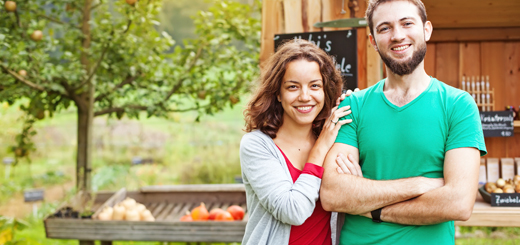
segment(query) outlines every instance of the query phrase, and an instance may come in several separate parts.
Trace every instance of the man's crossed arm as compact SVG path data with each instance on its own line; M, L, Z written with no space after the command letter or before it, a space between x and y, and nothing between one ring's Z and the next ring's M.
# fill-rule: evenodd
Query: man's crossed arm
M471 214L477 190L479 157L479 151L474 148L459 148L451 150L446 153L444 165L444 180L418 177L384 181L379 181L362 178L354 166L349 166L354 174L342 174L337 171L336 158L340 152L345 155L351 154L352 162L346 163L356 165L359 161L359 153L357 148L344 144L336 143L329 152L324 164L325 171L322 180L320 199L325 210L330 211L342 212L370 217L370 211L384 207L381 214L381 221L412 225L422 225L433 224L451 220L468 220Z

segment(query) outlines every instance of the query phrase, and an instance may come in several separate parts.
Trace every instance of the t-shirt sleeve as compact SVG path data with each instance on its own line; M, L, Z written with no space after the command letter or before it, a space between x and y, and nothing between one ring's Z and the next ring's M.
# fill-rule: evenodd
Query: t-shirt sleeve
M344 125L339 129L338 135L335 142L350 145L354 147L358 148L357 126L358 120L357 121L359 111L358 108L358 104L353 94L344 100L340 103L339 108L349 105L351 106L351 114L341 118L340 120L352 119L352 122Z
M446 145L446 152L452 149L467 147L472 147L477 149L480 151L480 155L483 156L487 154L479 112L476 104L471 96L467 93L462 93L461 95L457 96L453 104L453 109L451 112L449 120L449 128L448 137Z

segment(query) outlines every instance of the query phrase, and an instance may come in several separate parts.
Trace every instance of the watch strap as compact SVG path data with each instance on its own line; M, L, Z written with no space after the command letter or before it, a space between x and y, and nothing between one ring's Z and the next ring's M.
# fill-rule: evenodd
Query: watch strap
M381 223L383 221L380 219L381 215L382 208L381 208L371 211L372 219L373 222L377 223Z

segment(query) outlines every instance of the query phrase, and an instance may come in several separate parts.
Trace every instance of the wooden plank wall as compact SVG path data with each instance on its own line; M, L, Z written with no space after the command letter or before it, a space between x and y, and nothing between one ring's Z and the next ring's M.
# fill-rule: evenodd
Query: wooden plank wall
M273 39L275 34L342 30L350 29L348 28L314 28L313 23L348 18L352 15L348 7L349 0L318 0L263 0L261 45L260 62L261 68L265 62L274 52L274 43ZM357 28L358 42L358 88L363 89L381 79L381 64L379 56L373 54L375 53L368 40L368 33L366 28ZM354 13L354 17L360 18L364 16L366 8L366 1L360 0L358 3L359 10ZM367 82L368 79L375 80L369 84ZM342 13L342 3L344 5Z
M428 50L425 60L425 68L428 73L449 85L456 87L460 87L460 83L462 76L490 76L490 87L494 89L495 93L495 110L504 110L506 105L511 105L517 108L520 106L520 41L482 41L480 42L429 42L427 46ZM520 135L516 134L514 137L500 138L485 138L488 151L487 157L520 157Z

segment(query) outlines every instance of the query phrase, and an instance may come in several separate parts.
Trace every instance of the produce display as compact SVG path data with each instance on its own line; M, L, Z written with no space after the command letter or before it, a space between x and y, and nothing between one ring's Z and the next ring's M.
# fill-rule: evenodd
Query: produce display
M149 210L141 203L137 203L134 199L130 198L126 198L126 199L120 202L112 207L107 206L98 215L97 219L102 220L116 220L139 221L155 221L155 219Z
M237 205L233 205L224 210L220 208L215 208L208 212L208 211L203 201L201 204L193 209L185 215L180 218L180 221L239 221L244 218L245 212L243 208Z
M520 175L515 175L513 179L505 180L501 178L498 179L495 183L491 182L486 183L484 187L485 187L485 190L489 193L520 193Z

